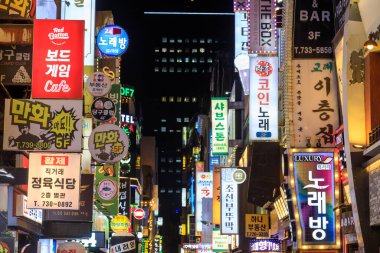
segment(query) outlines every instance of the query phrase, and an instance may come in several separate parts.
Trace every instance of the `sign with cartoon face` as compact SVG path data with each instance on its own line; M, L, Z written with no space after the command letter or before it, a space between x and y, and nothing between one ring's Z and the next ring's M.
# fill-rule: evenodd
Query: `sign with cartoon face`
M48 151L81 152L82 144L82 112L83 102L80 100L43 100L11 99L5 99L4 124L4 128L3 149L11 151L33 151L31 150Z
M128 137L123 130L119 127L115 125L111 124L102 124L95 128L90 135L88 144L91 155L93 159L100 163L112 164L120 161L127 154L129 146L129 141Z
M111 119L115 114L116 110L115 105L112 100L106 97L97 97L93 102L91 108L91 113L94 118L99 121L107 121Z

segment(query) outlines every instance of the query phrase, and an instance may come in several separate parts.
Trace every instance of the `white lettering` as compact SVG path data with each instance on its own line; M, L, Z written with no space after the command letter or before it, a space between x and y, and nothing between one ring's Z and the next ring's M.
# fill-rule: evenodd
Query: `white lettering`
M61 92L61 91L67 93L65 92L69 92L71 89L69 85L67 84L65 80L62 80L61 83L57 84L54 84L53 81L49 80L48 80L45 85L44 88L45 91L50 93L50 92L54 93Z
M321 11L321 12L319 15L318 11L312 11L309 18L309 11L305 10L300 10L300 21L314 21L321 22L319 21L326 22L330 22L330 11ZM322 16L319 16L320 14Z

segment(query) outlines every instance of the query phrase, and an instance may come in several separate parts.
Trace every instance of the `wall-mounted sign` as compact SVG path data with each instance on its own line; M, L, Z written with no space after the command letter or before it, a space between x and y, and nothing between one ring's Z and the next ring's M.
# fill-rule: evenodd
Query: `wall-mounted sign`
M220 224L220 212L221 214L220 204L220 167L214 167L213 172L213 205L213 224Z
M89 143L88 143L92 158L98 162L103 163L112 164L117 162L121 160L128 153L129 145L129 141L128 137L123 130L119 127L115 125L111 124L102 124L95 128L92 132L89 138Z
M335 182L335 171L336 163L333 150L322 150L319 152L309 152L306 150L291 150L290 155L290 162L293 167L294 173L294 186L296 197L296 204L297 209L295 214L299 213L299 219L296 219L302 231L301 236L298 232L298 241L303 245L311 245L315 246L326 245L330 245L330 247L339 246L341 242L337 242L336 228L337 224L334 209L338 192Z
M33 152L29 154L28 196L27 203L27 208L51 209L74 210L79 210L80 181L80 154L71 154L59 153L55 154L51 153L35 153Z
M248 54L249 47L248 44L249 27L248 22L248 13L246 12L235 12L235 57L239 55L240 54Z
M15 238L11 237L0 237L0 252L6 252L4 253L10 252L8 253L14 252Z
M135 237L133 234L127 233L117 234L117 233L111 237L110 244L110 253L134 253L137 251L136 248L136 242Z
M120 118L121 124L132 124L136 123L134 121L134 117L133 115L121 114L120 113Z
M100 51L106 55L111 56L119 56L123 54L127 49L129 43L129 39L128 35L125 30L121 27L116 25L110 25L102 28L99 32L97 36L97 45Z
M158 235L157 234L154 238L153 243L153 253L162 253L162 236Z
M267 214L246 214L245 217L245 237L248 238L265 237L269 237L269 215Z
M249 10L250 0L236 0L232 1L234 2L234 12L247 11Z
M211 99L212 123L212 137L213 135L212 144L212 155L223 155L228 154L228 118L227 120L228 112L228 98L222 98L212 97Z
M56 151L71 152L81 152L82 144L82 100L29 100L5 99L4 124L4 131L3 146L4 150L14 151L31 150Z
M116 164L110 165L96 166L95 179L96 177L95 186L96 191L95 194L95 204L98 208L100 210L106 215L117 215L119 212L119 203L118 205L119 197L119 188L118 184L119 172L120 167L119 163L114 163Z
M95 97L102 96L103 96L109 93L111 88L111 81L109 77L103 72L94 72L87 78L86 83L86 87L90 94Z
M196 219L196 231L201 233L202 229L202 214L203 216L202 207L202 199L205 198L211 198L213 197L212 184L213 180L211 172L196 172L196 215L195 213Z
M335 74L335 65L332 60L322 59L312 59L310 60L294 60L293 63L294 68L292 76L294 81L293 92L293 127L295 131L294 138L294 147L305 147L309 144L312 147L334 147L334 130L339 128L339 119L338 96Z
M333 28L334 24L333 1L329 0L316 0L312 1L296 0L294 6L294 24L296 24L294 30L294 42L293 46L294 50L293 54L294 58L333 58L332 41L335 33Z
M129 97L133 98L131 97L135 97L134 96L135 89L134 88L126 87L121 87L121 96Z
M267 53L276 52L277 50L276 32L275 7L276 7L273 1L250 0L249 21L249 52L254 54L261 53Z
M42 225L43 213L42 209L28 209L27 206L27 197L24 195L17 195L16 204L16 216L21 216L36 222Z
M249 251L252 252L281 252L281 241L277 239L253 239L249 241Z
M278 57L251 57L250 62L250 87L249 110L249 136L250 140L278 140Z
M240 184L244 182L245 182L245 181L247 177L246 172L242 169L236 169L233 174L233 181L238 184Z
M66 253L70 252L81 253L85 253L86 251L83 245L77 242L65 242L63 243L58 245L57 252L58 253Z
M1 82L5 85L26 85L30 86L32 82L31 78L32 72L32 45L0 45L0 52L2 52L2 57L0 57L0 72Z
M114 104L112 100L106 97L97 97L93 102L91 106L91 113L93 117L94 118L99 121L107 121L111 119L115 114L116 109Z
M33 36L33 46L32 95L33 98L65 98L82 99L83 93L83 71L84 61L83 57L84 45L84 20L49 20L45 19L41 20L36 19L34 22L34 34L39 36Z
M17 1L15 0L11 1L7 0L9 1L5 1L0 4L0 19L30 19L34 17L35 16L36 6L36 0L27 0Z
M221 234L238 234L238 213L238 185L233 179L233 175L237 168L221 168L221 185L220 189L221 195L221 225Z
M129 208L131 200L129 199L131 198L130 194L131 190L130 180L129 178L121 177L119 181L119 205L118 203L119 212L120 214L128 216L129 212Z
M219 229L213 229L212 238L212 246L213 252L227 252L229 247L228 248L229 240L229 236L227 235L223 235L221 234Z
M129 229L130 223L130 221L127 217L123 215L116 215L111 221L110 226L112 230L116 233L125 232Z

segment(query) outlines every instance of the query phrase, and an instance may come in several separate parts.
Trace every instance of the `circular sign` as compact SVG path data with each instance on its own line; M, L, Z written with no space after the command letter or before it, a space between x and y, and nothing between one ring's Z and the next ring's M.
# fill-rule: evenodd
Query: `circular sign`
M138 220L140 220L144 218L145 216L145 211L141 208L137 208L134 212L134 217Z
M247 176L246 175L245 171L241 169L236 169L233 173L233 181L237 183L238 184L239 184L243 183L246 179Z
M9 246L7 245L8 244L2 241L0 241L0 252L11 252Z
M111 89L111 81L110 79L105 73L101 72L94 72L87 78L86 83L86 87L88 91L91 95L95 97L107 95Z
M73 252L80 253L84 253L86 252L85 248L82 244L75 242L67 242L60 244L57 249L57 253L66 253Z
M116 215L111 221L110 225L112 230L116 233L126 232L129 229L130 225L130 220L124 215Z
M117 186L115 181L109 179L105 179L99 182L97 189L97 192L100 197L105 200L109 200L115 197L117 193Z
M265 61L260 61L256 64L255 69L256 74L262 77L266 77L271 75L273 71L273 67L272 66L269 62Z
M107 124L102 124L97 127L92 131L88 142L89 150L93 159L100 163L112 164L118 162L125 157L128 151L129 145L129 141L128 137L124 131L119 127L115 125L106 123Z
M99 32L97 36L97 45L100 51L105 54L109 56L119 56L124 53L127 49L129 43L129 39L128 35L125 30L121 27L116 25L109 25L104 27L99 31Z
M106 97L97 97L93 102L91 106L91 113L93 117L97 120L102 121L107 121L109 120L115 115L116 109L115 105L112 100Z

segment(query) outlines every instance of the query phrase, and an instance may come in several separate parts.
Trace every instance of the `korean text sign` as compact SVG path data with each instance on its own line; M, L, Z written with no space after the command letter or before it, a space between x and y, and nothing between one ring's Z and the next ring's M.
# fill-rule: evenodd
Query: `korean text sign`
M333 137L335 129L339 128L339 122L338 95L335 74L335 65L332 60L324 59L312 59L308 60L293 60L294 67L292 76L294 81L293 88L293 127L295 132L294 137L294 147L307 147L307 138L309 140L311 147L334 147Z
M29 160L28 191L27 208L54 209L75 210L79 210L80 180L80 154L54 153L29 153Z
M269 215L267 214L246 214L245 217L245 237L248 238L265 237L269 237Z
M238 169L236 168L221 168L221 227L221 234L238 234L238 191L238 184L234 181L233 177L233 173Z
M32 92L32 98L63 98L82 99L83 92L84 40L84 20L40 20L36 19L34 22L34 33L33 46Z
M202 198L212 198L213 196L213 176L211 172L196 172L196 231L202 232Z
M82 112L83 102L80 100L48 100L6 99L5 102L4 125L4 131L3 146L4 150L15 151L26 151L37 150L46 151L81 152L82 142Z
M309 245L323 245L336 243L336 220L335 213L333 209L335 205L335 188L334 175L335 165L333 152L293 152L291 162L293 163L295 183L295 187L300 226L302 230L302 244Z
M102 28L99 32L97 38L97 45L100 51L106 55L111 56L119 56L124 53L127 49L129 43L129 39L128 35L125 30L121 27L116 25L110 25Z
M216 154L221 155L228 154L228 122L227 118L228 106L228 99L220 97L214 97L211 99L212 113L212 154L214 155Z
M278 140L278 57L251 57L250 62L250 79L249 118L249 136L250 140Z

